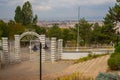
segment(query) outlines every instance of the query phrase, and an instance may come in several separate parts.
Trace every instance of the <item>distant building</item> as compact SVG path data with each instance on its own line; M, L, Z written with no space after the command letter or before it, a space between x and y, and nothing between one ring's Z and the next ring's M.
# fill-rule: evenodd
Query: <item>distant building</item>
M40 21L36 24L43 27L52 27L54 23L55 24L59 24L57 25L61 28L73 28L75 25L76 23L77 25L78 21L71 20L73 21ZM101 27L104 23L102 21L88 21L88 23L93 24L98 23Z

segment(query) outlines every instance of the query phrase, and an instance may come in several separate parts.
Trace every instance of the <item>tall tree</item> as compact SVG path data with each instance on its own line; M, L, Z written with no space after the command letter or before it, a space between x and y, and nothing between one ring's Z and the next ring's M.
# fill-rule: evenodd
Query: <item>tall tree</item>
M95 23L92 28L93 29L92 32L92 36L91 43L96 44L101 43L101 40L100 39L102 35L101 36L101 31L102 27L100 27L98 23Z
M32 23L33 17L32 6L30 2L28 1L24 3L22 9L22 13L23 21L23 25L27 25Z
M20 6L18 6L16 7L14 19L16 23L21 23L26 26L27 24L27 26L33 24L31 25L36 25L38 20L38 19L37 15L33 16L32 6L30 2L28 1L24 3L22 7L22 10Z
M89 24L83 17L82 19L80 19L79 23L76 28L79 27L80 35L81 39L84 41L84 45L90 44L91 36L92 27L91 29L92 25L93 24Z
M22 23L22 11L20 6L17 6L15 12L15 14L14 19L16 23Z
M110 7L109 10L104 19L104 23L107 24L115 25L115 27L117 23L120 22L120 4L117 4L120 2L117 2L114 7Z
M33 19L33 24L36 25L38 20L38 18L36 14L35 17Z
M117 2L117 4L116 2L114 6L109 8L108 12L105 17L104 20L104 24L105 24L103 28L105 30L102 30L102 34L103 33L107 36L106 39L107 37L107 42L110 42L110 40L113 42L115 42L115 35L116 33L115 28L120 21L120 0L116 0ZM116 29L117 29L117 28L116 27Z

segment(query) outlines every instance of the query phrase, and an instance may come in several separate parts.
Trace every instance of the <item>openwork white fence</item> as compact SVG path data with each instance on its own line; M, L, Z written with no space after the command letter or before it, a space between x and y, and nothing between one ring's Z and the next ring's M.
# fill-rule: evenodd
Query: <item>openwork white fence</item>
M42 52L41 54L42 58L42 62L46 62L46 50L44 49L46 42L46 36L44 35L40 35L34 32L26 32L20 35L16 35L14 36L15 38L14 45L11 46L15 46L11 48L9 41L7 37L3 37L1 41L0 42L0 46L2 46L2 49L0 51L0 62L3 64L8 64L12 62L13 63L17 63L21 62L21 57L20 55L22 51L21 52L20 45L20 41L24 36L31 35L36 36L39 40L39 41L42 45L41 52ZM54 62L61 59L62 47L63 40L62 39L58 39L58 42L57 39L54 37L52 37L51 40L50 50L51 56L50 61L53 62ZM10 51L13 50L15 51Z

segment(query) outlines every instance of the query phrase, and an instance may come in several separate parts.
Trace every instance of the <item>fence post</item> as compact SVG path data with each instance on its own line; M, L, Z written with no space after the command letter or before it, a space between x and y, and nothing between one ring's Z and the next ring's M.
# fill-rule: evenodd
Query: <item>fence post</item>
M57 38L53 37L51 39L51 61L54 62L55 62L56 58L56 39Z
M14 52L15 56L15 62L21 62L20 55L20 39L19 35L14 35L15 39L15 54Z
M58 51L57 56L58 54L57 59L60 60L62 55L63 49L63 39L59 39L58 42Z
M45 62L46 59L44 45L45 47L45 35L40 35L40 41L42 45L42 49L41 50L42 54L41 52L42 59L42 62Z
M2 40L2 47L3 45L2 49L3 47L2 59L1 60L3 65L9 64L9 60L10 62L9 58L10 58L8 51L8 38L7 37L3 37Z

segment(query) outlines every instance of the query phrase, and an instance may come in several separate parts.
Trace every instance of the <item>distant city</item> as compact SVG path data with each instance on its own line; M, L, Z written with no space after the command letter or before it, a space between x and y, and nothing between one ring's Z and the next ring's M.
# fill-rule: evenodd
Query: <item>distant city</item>
M73 28L74 27L77 22L78 24L78 21L76 20L67 20L61 21L57 20L59 21L38 21L37 25L47 27L52 27L53 24L58 24L60 28ZM88 23L93 24L98 23L101 27L103 25L103 21L102 20L100 21L88 21Z

